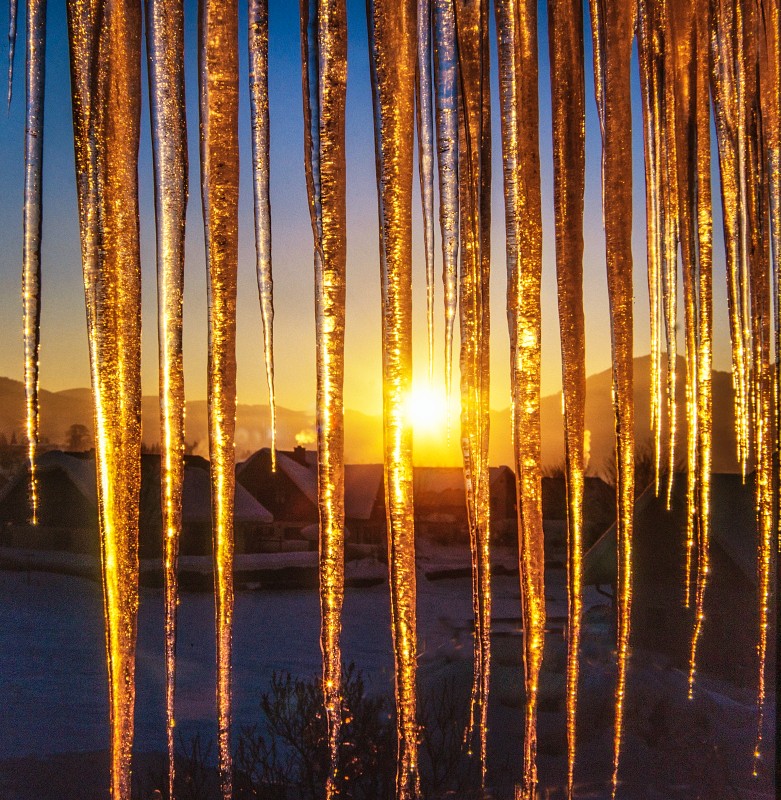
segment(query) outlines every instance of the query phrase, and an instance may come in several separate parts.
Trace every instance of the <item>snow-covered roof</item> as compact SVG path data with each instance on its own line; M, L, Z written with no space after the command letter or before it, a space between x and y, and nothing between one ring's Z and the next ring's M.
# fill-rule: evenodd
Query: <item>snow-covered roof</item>
M315 471L299 463L283 453L277 452L277 469L281 470L314 505L317 505L317 475Z
M211 502L209 472L198 467L184 470L183 501L183 508L182 513L184 522L207 522L211 520ZM234 522L243 522L270 523L274 520L272 514L263 506L242 486L237 481L235 487L234 512Z

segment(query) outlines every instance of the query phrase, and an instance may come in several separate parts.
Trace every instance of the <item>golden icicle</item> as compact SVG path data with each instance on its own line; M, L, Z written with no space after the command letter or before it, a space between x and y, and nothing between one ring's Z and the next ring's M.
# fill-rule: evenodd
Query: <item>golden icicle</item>
M40 298L41 271L40 263L42 204L43 127L46 29L46 0L27 0L27 46L25 150L23 262L22 286L24 349L24 376L26 403L26 428L29 477L30 520L33 525L37 524L39 502L36 469L36 458L39 436L39 396Z
M272 471L276 469L276 409L273 346L273 283L271 253L270 157L269 99L268 94L268 0L248 0L248 44L250 64L250 101L251 113L256 264L259 298L263 330L263 344L266 378L269 395L271 438L271 461Z
M94 412L99 520L101 540L111 733L111 795L114 800L130 798L130 762L133 738L135 686L135 647L138 599L138 495L140 483L140 273L138 227L137 163L140 110L140 8L131 3L72 2L68 3L77 177ZM99 15L102 23L99 30L95 23Z
M395 661L398 750L396 785L396 800L409 800L419 795L418 736L416 686L417 633L416 628L414 520L412 490L412 432L405 408L411 385L411 220L416 32L415 3L410 0L369 0L368 7L371 76L372 80L379 211L382 302L384 452L385 489L391 595L391 614Z
M758 562L757 566L759 615L758 666L756 760L761 757L766 695L766 663L767 659L775 532L773 516L773 412L770 349L771 330L770 265L770 191L764 145L764 118L761 99L760 45L764 23L757 3L745 7L743 52L746 64L746 81L742 89L746 113L746 200L744 225L748 235L747 249L749 276L750 319L752 364L753 434L755 471L754 476L758 526Z
M676 224L682 264L684 313L686 442L687 464L686 547L685 605L690 607L692 599L692 560L695 541L695 526L699 527L697 518L696 499L699 493L699 478L697 466L698 429L697 382L698 325L697 321L698 297L696 231L695 222L696 161L693 144L696 134L695 15L694 0L669 0L667 59L666 75L669 82L669 97L672 107L673 132L675 137L675 162L677 198Z
M301 0L301 26L306 175L310 212L314 241L317 373L318 499L320 521L320 567L321 647L323 658L323 686L329 745L330 767L326 785L326 798L336 797L340 793L341 781L338 769L342 708L341 614L344 590L344 447L343 412L346 245L345 116L347 72L347 18L344 0Z
M146 0L146 31L152 131L157 247L158 326L159 380L161 447L160 466L163 545L166 689L166 714L169 797L174 798L175 750L176 619L178 599L177 567L182 521L182 502L185 406L182 343L182 312L184 281L184 247L188 168L184 84L184 41L182 0Z
M566 700L568 756L567 785L568 798L572 798L576 755L576 720L582 604L582 572L585 408L585 331L583 301L583 220L585 173L585 90L582 6L564 0L549 0L548 6L553 126L554 190L558 298L562 361L567 493L568 567L568 618Z
M739 110L737 86L742 79L738 66L736 13L732 0L714 0L712 5L711 50L711 89L714 100L714 111L719 157L723 226L726 251L729 320L732 349L732 371L735 402L735 421L737 457L745 475L748 456L750 420L749 416L748 377L743 301L743 284L741 267L743 250L741 217L743 205L740 189L740 164L738 156L738 122Z
M696 498L698 543L697 577L695 595L695 619L690 652L689 693L692 694L696 668L697 649L704 619L704 599L710 566L710 507L712 460L712 206L710 172L710 116L708 50L710 23L709 0L695 0L694 6L696 76L695 81L695 130L696 205L698 257L697 366L696 400L697 408L697 494Z
M236 283L238 252L238 12L236 0L201 0L199 7L199 61L201 186L208 276L209 359L208 370L209 444L211 466L211 492L216 631L218 746L218 764L222 796L227 800L232 794L230 735L231 713L231 665L233 606L233 562L234 542L233 519L235 476L234 442L236 399Z
M524 637L524 663L526 696L522 798L530 800L536 796L537 778L536 747L537 700L545 634L544 546L542 523L540 455L540 291L542 256L542 238L538 130L536 2L511 0L496 4L500 79L507 248L508 292L507 300L511 363L512 420L515 460Z
M661 100L659 66L659 37L654 34L658 26L657 15L660 6L652 0L639 0L637 30L644 131L644 144L646 191L646 217L647 233L646 237L650 322L650 427L653 441L654 461L654 484L657 497L660 491L662 414L661 345L660 319L661 301L661 255L663 251L662 232L661 187L661 148L663 134L661 128Z
M678 420L677 397L677 372L678 350L677 346L678 288L677 255L680 235L679 222L679 179L677 167L676 104L672 39L670 3L674 0L661 0L659 4L658 25L655 33L661 40L661 57L659 90L661 109L661 175L660 194L662 243L661 264L662 305L665 331L667 360L667 416L668 420L667 465L667 508L670 509L674 479Z
M634 6L618 0L590 0L591 18L595 56L595 82L600 89L600 117L603 134L603 200L613 356L613 390L617 437L617 516L618 568L617 591L618 617L617 645L618 671L616 694L613 775L613 796L617 792L628 661L632 588L632 538L634 495L634 430L632 294L632 189L630 63L634 23Z
M469 753L475 732L478 738L481 784L485 781L487 738L487 716L490 673L490 514L488 448L489 357L490 195L491 175L488 4L482 0L463 2L456 2L456 32L460 71L459 120L459 174L461 261L459 302L461 333L461 437L472 566L474 629L474 660L469 722L466 735Z

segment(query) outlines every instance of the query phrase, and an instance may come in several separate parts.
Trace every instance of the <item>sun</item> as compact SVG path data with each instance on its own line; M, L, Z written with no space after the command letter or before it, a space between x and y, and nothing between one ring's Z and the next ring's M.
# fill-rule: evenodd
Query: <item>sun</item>
M415 384L408 395L406 406L407 419L413 428L413 433L418 436L429 437L447 433L448 421L448 408L447 397L444 387L434 386L427 383ZM450 424L453 425L452 402L451 402Z

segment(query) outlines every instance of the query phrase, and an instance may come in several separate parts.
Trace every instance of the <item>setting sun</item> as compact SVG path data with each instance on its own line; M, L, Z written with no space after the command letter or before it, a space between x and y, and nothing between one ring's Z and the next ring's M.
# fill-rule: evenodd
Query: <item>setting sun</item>
M446 434L448 423L448 406L445 388L424 383L413 386L407 400L407 415L416 436L423 436L427 437L439 434ZM453 410L455 406L451 397L450 425L451 429L454 421Z

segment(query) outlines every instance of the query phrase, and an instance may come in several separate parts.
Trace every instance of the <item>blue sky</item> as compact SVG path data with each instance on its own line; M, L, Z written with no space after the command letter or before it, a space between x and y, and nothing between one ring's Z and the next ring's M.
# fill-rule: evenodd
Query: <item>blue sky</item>
M290 0L270 0L270 75L273 262L275 281L275 331L278 401L287 407L312 410L315 398L314 312L312 250L304 177L298 4ZM49 3L44 160L43 297L41 387L55 390L89 385L86 334L76 212L67 39L64 4ZM348 0L349 30L347 138L348 222L348 278L345 405L372 413L380 410L380 302L375 175L365 7L363 0ZM0 348L0 375L22 379L22 356L20 288L22 217L24 98L24 12L21 4L13 103L9 114L0 118L0 173L3 246L0 250L0 309L6 332ZM187 105L190 162L185 311L185 375L188 398L205 398L206 348L206 284L199 184L196 49L197 1L185 0ZM246 40L246 3L240 3L241 185L238 326L238 401L265 402L266 396L255 272ZM584 274L587 321L587 367L591 373L610 366L610 346L600 188L600 140L593 93L590 37L586 35L587 165ZM540 75L540 133L544 229L543 326L543 394L554 392L561 386L556 302L548 49L545 3L541 3L539 33ZM505 309L504 217L495 43L492 19L493 207L492 250L492 408L509 406L509 361ZM145 82L139 169L143 276L143 341L142 370L145 394L157 392L155 263L150 136ZM635 316L635 350L638 355L648 352L648 310L645 258L644 184L637 65L633 63ZM415 375L422 382L426 374L425 285L419 198L414 198L415 218L414 277ZM719 210L715 208L716 368L729 368ZM442 376L442 292L437 286L436 375ZM5 60L8 48L1 47L0 59Z

